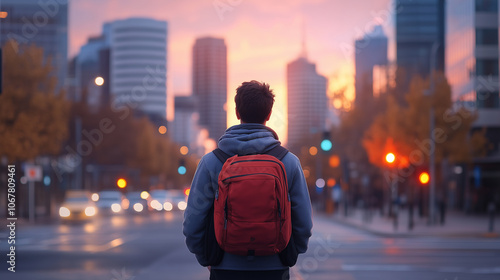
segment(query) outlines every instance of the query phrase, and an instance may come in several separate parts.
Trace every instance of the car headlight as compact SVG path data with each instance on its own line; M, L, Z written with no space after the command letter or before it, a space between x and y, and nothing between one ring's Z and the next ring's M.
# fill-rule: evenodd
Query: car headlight
M163 208L162 204L157 200L153 200L151 203L151 207L156 210L159 211L161 211Z
M71 212L70 211L68 208L64 207L60 207L59 211L59 215L62 217L69 217Z
M179 201L177 205L178 209L183 210L185 210L187 206L187 203L184 201Z
M141 203L136 203L133 205L133 209L137 212L142 212L144 207L143 206Z
M89 206L85 208L85 215L89 217L94 216L96 213L96 208L92 206Z
M174 208L173 207L172 203L168 202L165 202L163 206L163 207L166 211L170 211Z
M111 206L111 210L115 213L117 213L121 211L122 207L121 208L120 204L116 203L113 203Z

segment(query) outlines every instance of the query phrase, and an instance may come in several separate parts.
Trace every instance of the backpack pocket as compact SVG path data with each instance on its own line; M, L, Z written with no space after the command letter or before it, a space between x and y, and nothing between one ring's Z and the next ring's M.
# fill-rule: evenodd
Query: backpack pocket
M241 255L254 255L258 256L271 255L278 253L278 250L276 246L279 235L279 225L276 221L264 222L249 222L228 220L225 238L226 236L225 245L225 250L234 254Z

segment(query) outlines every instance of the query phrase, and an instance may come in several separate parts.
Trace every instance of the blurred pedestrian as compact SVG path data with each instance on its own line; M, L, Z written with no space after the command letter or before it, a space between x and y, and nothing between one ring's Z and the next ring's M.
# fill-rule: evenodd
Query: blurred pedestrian
M243 83L237 88L235 97L236 109L236 115L241 124L228 128L223 136L218 140L218 151L206 154L200 161L192 182L187 208L184 214L183 232L186 238L187 247L196 257L200 264L209 268L210 272L210 279L274 279L278 280L289 279L289 267L295 264L298 254L306 252L312 228L312 213L310 200L306 182L299 159L293 154L280 147L278 136L273 130L265 125L270 118L274 101L274 95L267 84L253 81ZM241 156L257 154L270 154L279 149L286 151L282 154L281 162L284 167L288 189L288 200L291 205L291 236L287 246L282 252L268 255L258 255L248 250L248 255L243 255L221 251L220 246L215 237L219 225L213 221L220 218L218 214L214 217L214 210L218 204L213 201L219 198L219 175L223 167L223 163L220 159L221 153L231 157L235 155ZM233 213L235 205L228 205L227 200L223 213L231 218L242 213ZM249 201L252 206L247 211L259 212L255 208L269 206ZM271 205L271 209L279 209L284 202L278 200L278 207ZM249 200L255 200L256 193L249 192ZM267 201L268 198L261 198L256 201ZM261 234L270 236L268 231ZM244 242L251 243L252 239ZM208 104L199 104L204 107Z

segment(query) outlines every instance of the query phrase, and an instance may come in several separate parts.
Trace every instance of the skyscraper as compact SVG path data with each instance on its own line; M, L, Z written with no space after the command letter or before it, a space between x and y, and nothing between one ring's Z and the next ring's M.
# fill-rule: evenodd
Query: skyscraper
M166 124L166 97L167 22L144 18L128 18L130 19L118 20L110 23L111 27L110 36L110 90L113 100L113 107L129 106L148 116L156 124Z
M382 26L375 26L372 32L367 34L362 38L355 41L355 75L356 105L367 104L370 102L373 97L374 71L374 66L385 66L386 70L388 65L387 53L388 47L388 40L384 33Z
M197 38L193 48L193 63L192 68L193 74L192 85L193 95L198 98L199 124L208 130L210 138L217 140L223 135L227 126L227 113L225 107L227 99L227 48L223 39L210 37Z
M464 180L459 180L456 189L459 206L472 205L478 209L486 206L486 202L499 195L500 175L500 126L499 65L499 29L500 25L498 0L454 0L452 5L447 5L446 10L447 23L446 38L446 76L451 88L453 101L457 104L462 105L476 113L478 117L472 125L472 130L486 129L486 136L490 147L485 158L476 158L471 162L475 172L464 172L460 176ZM474 182L474 187L468 188L464 182ZM477 202L471 201L473 196Z
M86 44L81 47L79 52L75 59L75 84L74 95L70 91L70 96L74 96L74 100L80 100L81 96L81 91L87 91L87 99L92 98L94 99L93 107L98 107L105 104L102 103L109 103L109 82L110 84L109 71L109 57L104 62L100 55L103 50L109 49L109 41L110 37L109 30L110 25L106 24L102 34L98 36L94 36L89 38ZM104 84L96 88L94 84L96 77L104 77ZM108 67L105 72L101 67L105 62ZM91 97L91 95L98 93L102 95Z
M197 113L197 108L196 97L191 95L192 96L176 96L174 100L175 113L174 117L173 126L171 130L172 139L177 143L181 145L187 146L191 151L195 146L196 137L199 132L198 125L198 121L199 117Z
M446 75L451 87L453 100L464 105L473 110L477 110L478 118L473 125L477 127L487 127L489 132L495 135L497 140L493 141L496 150L499 150L500 134L499 57L499 13L497 0L455 0L454 5L447 6L447 16L448 24L446 36L447 43L446 48Z
M316 72L316 65L308 61L304 52L299 58L291 62L287 66L287 84L288 106L288 146L290 150L297 151L301 141L305 140L308 135L320 133L326 129L325 124L327 116L327 98L326 94L327 86L327 79Z
M403 71L404 76L402 88L407 88L413 76L418 75L425 78L430 74L430 62L431 52L434 43L438 43L435 68L439 71L444 71L445 29L445 0L396 0L395 12L396 16L396 51L398 71Z
M11 39L16 41L21 44L34 45L43 48L45 58L52 58L52 62L57 80L57 90L62 89L65 85L67 73L68 55L68 0L50 1L26 0L2 0L0 3L0 10L3 14L0 18L0 45L2 46Z

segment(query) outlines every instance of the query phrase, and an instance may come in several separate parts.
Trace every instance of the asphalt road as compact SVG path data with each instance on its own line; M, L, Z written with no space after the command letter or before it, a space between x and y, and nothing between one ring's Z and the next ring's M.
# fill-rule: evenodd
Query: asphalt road
M194 257L187 251L182 234L182 213L153 213L153 215L100 217L92 222L81 224L19 225L16 231L16 273L7 271L7 232L2 229L0 249L2 256L0 279L66 280L70 279L115 280L184 279L208 279L208 269L199 266ZM379 237L334 223L324 217L315 217L314 230L308 252L299 258L297 265L292 269L292 279L385 279L416 279L457 280L500 279L500 239L393 238Z

